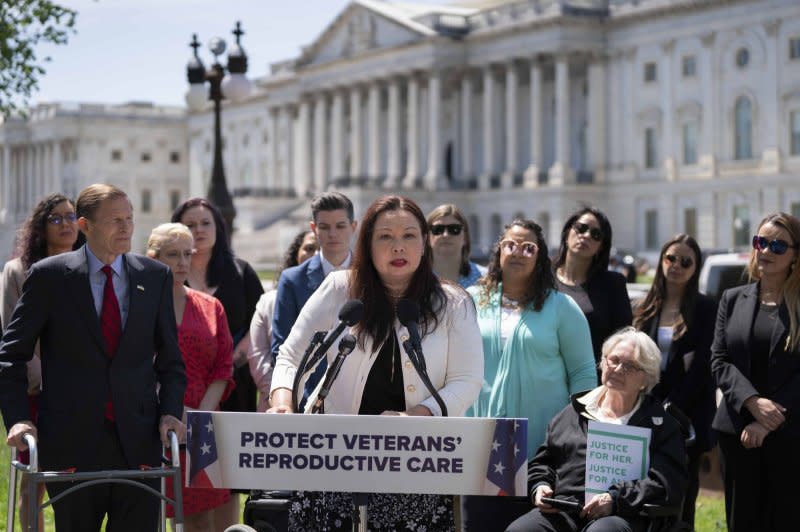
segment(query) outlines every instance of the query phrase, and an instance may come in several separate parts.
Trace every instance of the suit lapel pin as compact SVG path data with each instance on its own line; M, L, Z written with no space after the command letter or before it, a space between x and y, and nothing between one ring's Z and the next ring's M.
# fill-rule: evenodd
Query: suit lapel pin
M141 285L136 285L137 290L144 292L145 290L143 286Z
M652 417L652 421L655 426L661 426L663 423L663 417L654 417L656 416Z

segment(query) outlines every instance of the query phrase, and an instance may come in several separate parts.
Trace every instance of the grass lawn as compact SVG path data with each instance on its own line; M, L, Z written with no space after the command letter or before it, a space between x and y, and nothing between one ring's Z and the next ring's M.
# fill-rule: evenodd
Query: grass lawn
M724 500L721 493L711 492L701 492L697 502L696 527L696 532L712 532L727 531L724 515ZM9 449L5 444L5 431L0 425L0 464L4 472L3 477L0 481L0 515L3 519L0 523L0 529L4 531L8 496L8 489ZM55 532L52 510L48 509L45 513L45 532ZM19 531L19 525L17 524L14 531Z

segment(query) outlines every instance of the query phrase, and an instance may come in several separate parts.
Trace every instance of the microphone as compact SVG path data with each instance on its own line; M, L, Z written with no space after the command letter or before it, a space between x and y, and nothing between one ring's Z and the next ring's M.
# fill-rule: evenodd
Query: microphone
M338 348L338 353L332 364L328 368L321 387L311 412L314 413L324 413L324 401L329 393L334 381L337 378L345 359L354 349L356 345L356 338L351 334L346 334L339 343Z
M422 354L421 343L418 326L419 316L420 312L418 304L411 300L402 297L397 303L396 312L400 323L408 330L409 338L404 344L404 348L412 359L417 358L417 363L425 370L425 362ZM406 347L405 343L409 343L409 347Z
M403 342L403 347L408 355L418 374L433 398L435 399L441 410L443 418L448 416L446 405L438 392L431 382L427 372L424 355L421 345L421 341L418 327L418 323L420 312L419 305L415 302L405 298L402 298L397 302L396 311L398 319L401 323L408 331L409 335L409 339Z
M296 395L300 381L305 374L319 363L325 355L328 350L342 333L346 327L354 325L363 319L364 309L363 303L359 300L353 300L346 301L338 313L339 323L325 337L314 352L308 356L307 364L304 359L298 368L293 385L293 411L297 411L297 403Z

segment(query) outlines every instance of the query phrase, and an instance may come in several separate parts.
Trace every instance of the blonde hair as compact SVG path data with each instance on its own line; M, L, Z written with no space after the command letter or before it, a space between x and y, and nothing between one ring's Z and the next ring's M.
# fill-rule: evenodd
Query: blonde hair
M605 368L606 358L619 343L626 341L632 344L634 348L634 358L646 375L646 391L650 392L659 381L660 377L661 351L649 335L630 326L621 329L605 340L602 346L601 370Z
M147 250L147 256L153 258L157 258L161 249L165 246L174 242L180 239L187 239L193 243L193 237L191 232L188 227L180 223L164 223L154 228L151 233L148 239Z
M794 246L795 258L789 273L782 286L782 297L788 311L790 322L790 329L786 344L786 349L796 350L800 344L800 249ZM760 223L757 231L768 223L786 230L793 241L788 244L795 246L800 245L800 220L796 217L783 212L768 214ZM754 248L751 253L748 269L748 273L751 280L760 280L757 263L757 252Z

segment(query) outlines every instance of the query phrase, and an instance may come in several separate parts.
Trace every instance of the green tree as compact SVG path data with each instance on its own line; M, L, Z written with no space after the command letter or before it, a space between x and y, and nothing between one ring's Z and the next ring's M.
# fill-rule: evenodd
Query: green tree
M77 12L48 0L0 0L0 115L6 115L11 112L24 110L30 96L38 87L39 78L45 73L44 63L50 61L50 57L37 57L36 49L39 44L47 43L57 45L66 44L69 36L75 32L74 27Z

